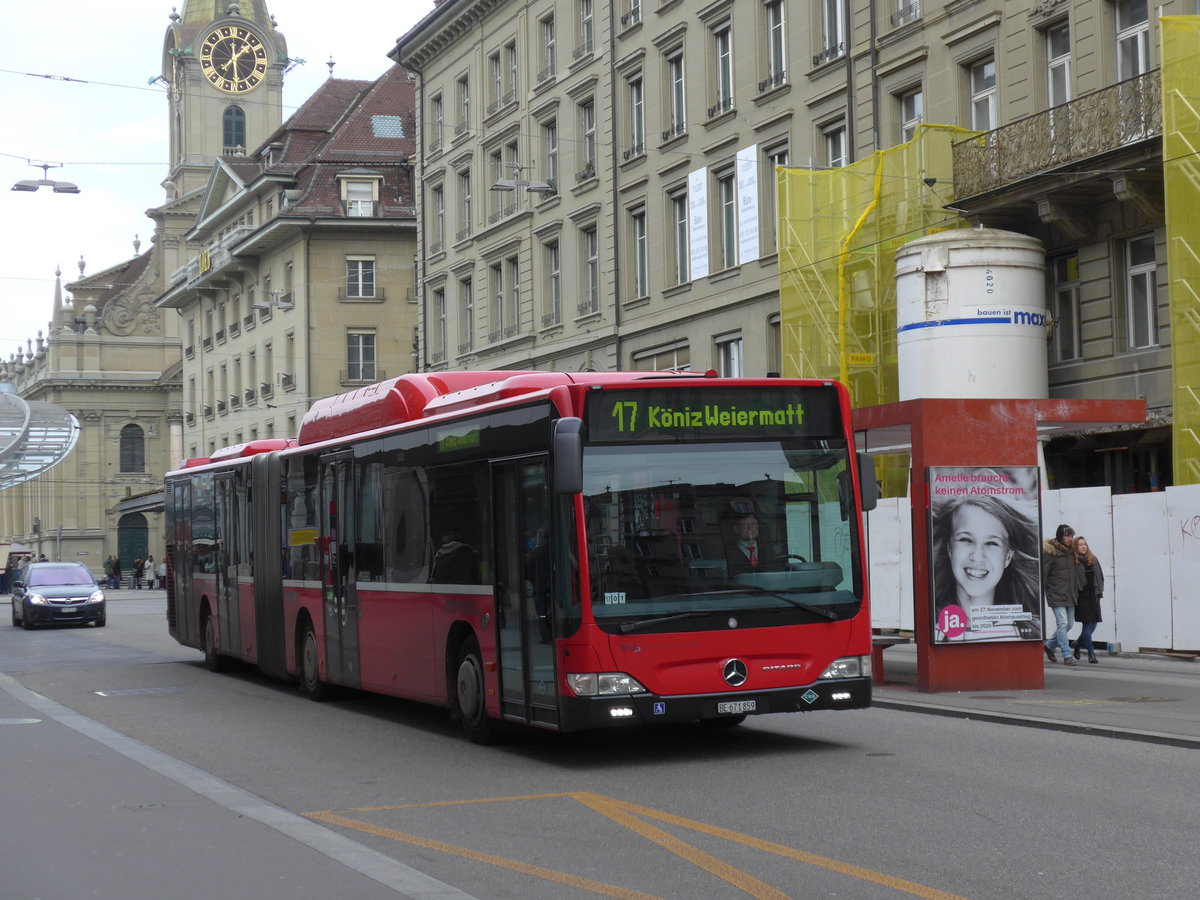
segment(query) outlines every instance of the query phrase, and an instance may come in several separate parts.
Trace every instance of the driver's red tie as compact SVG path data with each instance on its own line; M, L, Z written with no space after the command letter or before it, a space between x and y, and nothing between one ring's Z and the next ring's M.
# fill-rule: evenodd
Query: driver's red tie
M756 549L756 545L752 544L748 546L749 564L752 566L758 566L758 561Z

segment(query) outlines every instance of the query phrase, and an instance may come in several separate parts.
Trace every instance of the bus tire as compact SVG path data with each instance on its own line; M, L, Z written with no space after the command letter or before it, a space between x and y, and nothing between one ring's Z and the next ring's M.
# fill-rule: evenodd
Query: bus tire
M300 689L313 702L321 702L330 696L331 686L319 677L319 668L318 647L312 622L305 622L300 647L299 669L300 673Z
M462 647L455 678L454 711L469 739L474 743L485 744L493 742L498 736L498 724L487 714L482 657L477 639L472 635L466 639Z
M203 637L203 649L205 666L212 672L222 672L226 666L225 658L219 653L216 647L215 628L211 614L206 609L203 615L201 628Z

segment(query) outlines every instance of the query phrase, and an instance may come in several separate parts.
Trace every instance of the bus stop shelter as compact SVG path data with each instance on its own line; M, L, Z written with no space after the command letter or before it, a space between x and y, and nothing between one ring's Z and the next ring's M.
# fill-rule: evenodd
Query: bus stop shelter
M934 644L927 468L945 466L1039 466L1038 442L1063 431L1144 422L1146 413L1144 400L1034 399L947 399L925 398L855 409L853 419L859 450L872 454L911 453L910 496L912 511L914 625L917 654L917 689L924 692L1037 689L1044 687L1043 649L1039 640L959 644Z

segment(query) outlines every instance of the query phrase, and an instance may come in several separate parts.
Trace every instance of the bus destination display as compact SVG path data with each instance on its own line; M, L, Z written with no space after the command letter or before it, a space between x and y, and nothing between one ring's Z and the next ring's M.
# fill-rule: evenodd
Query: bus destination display
M760 388L752 387L733 387L716 390L709 388L650 388L642 390L609 390L588 394L587 420L589 440L593 442L672 442L702 439L730 439L834 436L839 434L837 394L833 388L817 387Z

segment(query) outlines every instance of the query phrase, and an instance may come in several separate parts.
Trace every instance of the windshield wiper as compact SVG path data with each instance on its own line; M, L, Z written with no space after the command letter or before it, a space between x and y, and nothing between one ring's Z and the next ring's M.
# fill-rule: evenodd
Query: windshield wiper
M799 601L782 593L755 585L730 582L723 586L730 589L707 592L711 595L718 594L747 593L770 596L783 601L796 608L824 618L831 621L837 619L837 614L826 607L817 606Z
M705 617L711 614L712 610L698 611L686 611L648 619L621 623L617 629L622 633L629 633L647 626L686 618Z

